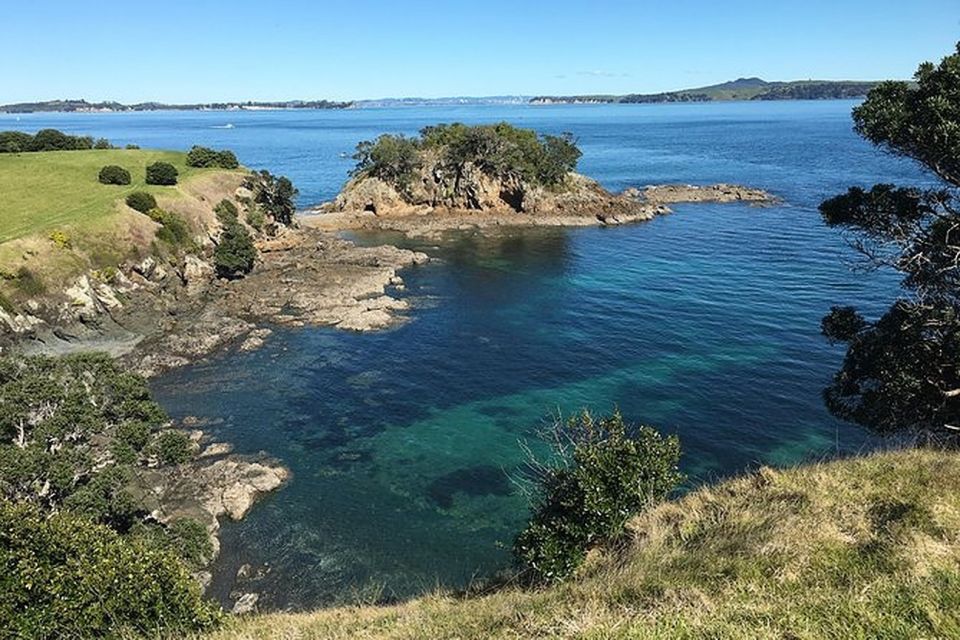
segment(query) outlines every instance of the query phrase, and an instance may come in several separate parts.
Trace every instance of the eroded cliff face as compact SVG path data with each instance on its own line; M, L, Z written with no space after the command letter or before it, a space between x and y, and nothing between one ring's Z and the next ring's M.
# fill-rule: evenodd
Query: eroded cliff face
M632 198L610 193L593 180L580 174L570 173L562 185L550 188L528 182L516 176L494 176L483 171L473 163L467 162L455 168L448 168L441 164L425 161L414 179L402 190L379 178L362 175L350 180L336 199L324 209L329 212L366 213L382 217L400 217L438 212L498 215L579 215L592 217L636 214L647 211L650 207Z

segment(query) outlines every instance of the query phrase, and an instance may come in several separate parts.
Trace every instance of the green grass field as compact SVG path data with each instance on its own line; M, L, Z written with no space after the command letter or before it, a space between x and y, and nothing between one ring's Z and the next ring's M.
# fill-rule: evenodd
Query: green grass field
M116 203L134 190L144 190L157 194L178 192L175 187L148 186L144 183L146 166L157 161L169 162L178 168L181 181L205 170L186 167L185 153L166 151L113 149L109 150L65 151L0 155L0 243L36 234L47 233L66 224L75 228L87 228L116 213ZM124 186L99 184L97 177L101 167L111 164L122 166L132 174L132 184Z

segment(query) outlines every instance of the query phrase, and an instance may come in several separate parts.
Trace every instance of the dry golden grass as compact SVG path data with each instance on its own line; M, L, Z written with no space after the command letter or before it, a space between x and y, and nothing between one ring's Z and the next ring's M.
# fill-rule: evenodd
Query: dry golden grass
M178 213L200 234L216 225L212 208L220 199L233 193L242 181L244 172L213 169L194 169L185 166L185 154L174 152L126 150L59 152L24 154L5 159L6 165L0 167L8 201L0 216L5 216L7 235L0 235L0 296L17 302L32 295L19 289L16 274L24 267L48 290L57 290L84 271L118 265L128 258L150 254L158 225L148 217L127 207L123 199L132 191L145 190L154 194L160 207ZM169 187L145 186L142 179L143 166L158 159L174 163L182 173L178 185ZM100 165L109 161L129 167L137 178L132 185L123 187L98 184L96 174ZM69 246L58 245L50 238L53 231L69 239Z
M505 589L490 595L459 598L436 593L398 606L339 608L299 614L272 614L235 620L211 640L355 638L926 638L960 637L960 454L910 449L780 471L768 469L692 493L637 517L630 525L631 539L623 550L594 557L578 577L561 586L540 590Z

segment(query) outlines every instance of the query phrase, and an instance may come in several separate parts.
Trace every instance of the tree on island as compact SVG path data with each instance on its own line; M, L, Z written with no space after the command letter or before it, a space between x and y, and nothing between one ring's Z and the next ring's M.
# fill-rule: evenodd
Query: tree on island
M917 161L943 183L939 187L925 189L881 184L866 190L856 187L821 204L820 210L827 225L845 230L852 244L870 268L891 268L902 274L904 292L878 321L868 321L852 307L834 307L821 324L827 338L849 345L843 364L824 394L831 413L883 433L906 431L927 435L960 430L960 207L957 203L957 190L960 185L960 44L955 52L936 65L924 62L915 74L915 86L904 82L884 82L870 92L866 101L852 112L857 133L890 153Z
M461 175L467 165L471 164L487 175L501 179L516 179L532 184L553 188L562 187L569 172L574 170L581 155L572 134L552 135L538 135L536 131L515 127L505 121L491 125L441 124L425 127L418 137L385 134L373 141L364 141L358 144L354 158L357 163L352 173L354 177L363 175L379 178L405 193L423 165L424 158L437 158L435 165L445 173Z

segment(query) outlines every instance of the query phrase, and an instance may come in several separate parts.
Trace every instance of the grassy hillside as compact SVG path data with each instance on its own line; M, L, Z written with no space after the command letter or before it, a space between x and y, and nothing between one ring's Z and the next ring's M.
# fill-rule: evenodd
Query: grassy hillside
M559 587L535 591L512 589L470 599L433 595L398 606L343 608L300 614L280 614L242 619L212 637L216 640L259 638L704 638L960 638L960 455L945 452L903 451L777 471L763 469L755 474L700 490L641 515L631 525L632 540L621 553L594 558L580 577Z
M0 271L0 303L7 305L59 289L74 277L87 270L115 266L127 258L140 256L151 251L158 224L124 205L125 196L134 191L147 191L155 195L160 206L181 216L195 229L201 229L213 218L212 205L235 190L244 174L244 170L201 169L186 167L186 153L168 151L111 149L107 150L57 151L0 155ZM145 184L145 166L157 161L169 162L179 170L179 183L174 186L151 186ZM125 167L131 174L132 184L123 186L99 184L99 170L108 163ZM51 235L55 230L70 241L66 246L52 242Z
M53 229L66 224L81 226L91 225L116 212L115 203L132 191L145 190L158 194L171 191L169 187L147 186L144 181L146 165L159 161L169 162L178 168L182 180L187 180L199 170L185 166L185 153L167 151L110 149L106 150L66 151L14 154L0 154L0 191L4 196L0 201L0 243ZM112 164L122 166L131 172L132 184L127 186L105 185L99 183L97 177L101 167Z

